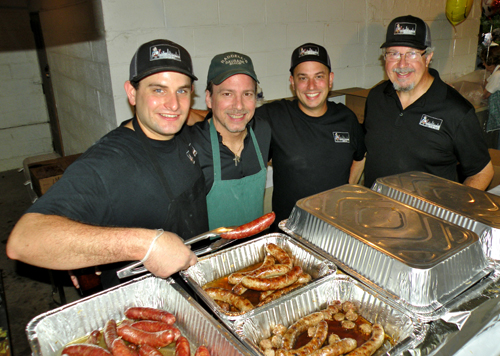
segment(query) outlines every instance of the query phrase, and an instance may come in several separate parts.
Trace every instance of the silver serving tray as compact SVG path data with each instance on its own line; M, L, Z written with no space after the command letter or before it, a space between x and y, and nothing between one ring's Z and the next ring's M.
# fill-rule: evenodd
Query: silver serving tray
M361 186L345 185L298 201L285 225L281 225L283 230L330 259L342 269L398 302L406 309L416 313L422 320L434 320L440 317L444 305L494 270L483 251L477 234L392 199Z
M377 179L372 188L373 190L445 220L463 227L474 232L480 237L483 248L487 256L496 260L500 260L500 197L495 195L426 173L420 172L410 172Z
M263 351L259 347L259 342L263 339L269 338L273 327L278 324L282 324L288 327L300 318L325 308L329 304L336 300L345 301L352 301L356 306L360 315L372 323L380 323L384 328L385 333L393 339L394 345L387 341L375 354L376 356L385 355L399 355L419 344L425 336L429 325L421 323L410 314L389 300L382 297L366 286L345 275L331 275L322 280L320 284L306 287L301 293L285 299L278 305L268 307L255 314L250 318L243 319L235 322L234 327L235 333L247 348L257 355L264 355Z
M125 319L124 312L128 307L137 306L144 306L164 309L174 314L177 319L175 324L189 341L193 352L197 346L206 345L212 355L252 355L249 351L228 331L187 294L182 288L171 279L160 279L149 274L118 286L70 304L63 306L40 315L31 320L27 326L26 331L33 355L38 356L60 355L62 348L68 343L89 334L94 330L103 328L109 319L114 319L118 322Z
M266 254L265 245L269 243L273 243L287 251L292 257L294 265L301 266L303 270L312 276L312 284L319 282L324 277L334 273L338 270L333 263L308 247L304 246L287 235L279 233L272 233L242 244L198 259L198 263L184 271L180 272L181 276L195 292L220 319L230 328L234 321L251 316L266 306L267 304L245 312L226 312L201 288L206 284L264 260ZM301 293L303 286L289 293L290 294L296 292ZM279 303L285 296L268 304Z

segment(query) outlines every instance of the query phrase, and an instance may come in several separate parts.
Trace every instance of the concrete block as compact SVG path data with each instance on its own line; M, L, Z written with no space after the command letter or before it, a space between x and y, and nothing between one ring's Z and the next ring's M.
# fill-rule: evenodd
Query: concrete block
M315 0L317 1L308 2L308 10L307 14L308 22L325 22L342 21L344 17L344 1L319 0Z
M173 0L164 0L166 25L169 27L183 27L190 26L194 27L199 26L217 25L219 22L219 11L218 0L187 0L183 1ZM189 17L185 15L189 13Z
M287 47L293 49L305 43L311 42L319 44L324 46L324 42L325 36L324 34L325 30L325 25L321 23L299 23L287 27Z
M15 63L10 65L11 69L12 77L14 79L25 79L29 78L33 80L37 79L40 80L39 75L40 71L39 73L38 65L36 64L29 63L15 64Z
M365 63L365 48L362 44L346 45L340 47L336 50L337 54L337 59L334 64L332 61L332 67L338 67L346 69L349 68L362 67Z
M219 26L217 27L212 27L198 28L194 29L194 40L197 56L210 56L212 57L217 54L230 51L243 52L243 29L238 26ZM217 43L217 45L214 44L214 39L220 39L225 39Z
M135 30L140 30L151 29L165 26L164 8L162 0L146 0L142 1L130 0L124 0L120 1L106 1L101 3L102 5L104 22L106 25L106 31L112 31L127 32Z
M270 52L286 48L287 26L282 24L274 24L272 25L250 25L244 26L244 52Z
M267 62L267 66L266 70L267 76L271 77L274 76L283 76L287 78L286 81L287 81L290 74L289 70L290 68L290 60L293 49L285 48L287 49L277 50L266 53Z
M24 63L28 62L27 57L26 51L22 50L15 50L17 51L1 52L0 53L0 63L4 64L19 63Z
M108 60L107 44L104 38L102 37L95 40L89 42L92 54L92 61L109 65Z
M359 32L358 30L359 26L357 23L349 22L335 22L326 27L325 32L325 45L342 45L355 44L359 43Z
M10 66L9 64L0 64L0 78L3 78L3 80L8 80L12 79L12 75L11 71ZM2 57L0 54L0 62L2 61ZM0 92L0 96L3 96L3 94L4 93Z
M270 76L266 77L261 80L261 86L263 90L264 94L264 100L270 100L282 98L286 97L290 97L293 95L290 89L290 85L287 77L282 75L276 76Z
M347 22L352 22L365 23L368 18L367 13L368 1L364 0L349 0L344 2L344 16L343 20Z
M307 22L307 16L304 15L307 14L307 2L302 0L266 0L266 4L267 24L290 24L300 22Z
M85 42L70 43L66 45L67 50L67 54L73 58L77 58L86 60L91 61L92 59L92 54L91 45L89 41L83 41Z
M251 1L241 0L219 0L220 24L223 25L239 25L248 24L265 23L265 0L255 0Z

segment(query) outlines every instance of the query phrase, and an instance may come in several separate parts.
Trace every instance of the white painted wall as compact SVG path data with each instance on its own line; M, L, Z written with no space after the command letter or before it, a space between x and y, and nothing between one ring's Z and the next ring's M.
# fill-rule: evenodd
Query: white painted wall
M21 167L24 158L53 151L47 111L41 83L41 76L34 42L29 25L29 17L26 8L19 7L20 3L16 3L17 7L6 7L1 9L0 14L0 128L0 172Z

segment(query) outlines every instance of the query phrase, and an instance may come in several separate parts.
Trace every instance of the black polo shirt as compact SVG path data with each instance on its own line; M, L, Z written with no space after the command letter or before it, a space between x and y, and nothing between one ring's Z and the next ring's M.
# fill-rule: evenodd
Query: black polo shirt
M457 166L460 162L461 173L466 177L472 176L480 172L489 162L490 158L483 132L477 119L473 105L454 89L441 80L437 71L429 68L430 74L435 78L428 91L407 108L403 110L395 89L389 80L370 90L367 100L364 126L367 151L365 170L365 186L371 187L377 178L412 171L423 171L447 179L457 181Z

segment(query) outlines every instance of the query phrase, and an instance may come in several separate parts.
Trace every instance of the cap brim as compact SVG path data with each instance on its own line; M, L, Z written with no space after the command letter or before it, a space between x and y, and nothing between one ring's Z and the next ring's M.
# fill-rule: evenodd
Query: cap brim
M157 67L144 72L130 80L130 81L137 82L151 75L161 72L167 72L169 71L181 73L186 75L194 80L198 80L198 78L191 73L189 71L180 69L177 67Z
M382 44L380 48L394 47L397 46L414 48L416 49L423 50L427 48L427 46L420 44L416 44L412 42L404 41L397 41L395 42L386 42Z
M219 85L224 81L230 77L237 74L244 74L249 76L253 79L258 83L260 83L259 82L255 74L248 71L243 70L239 69L237 69L233 70L227 71L221 74L220 74L212 79L211 80L215 85Z

